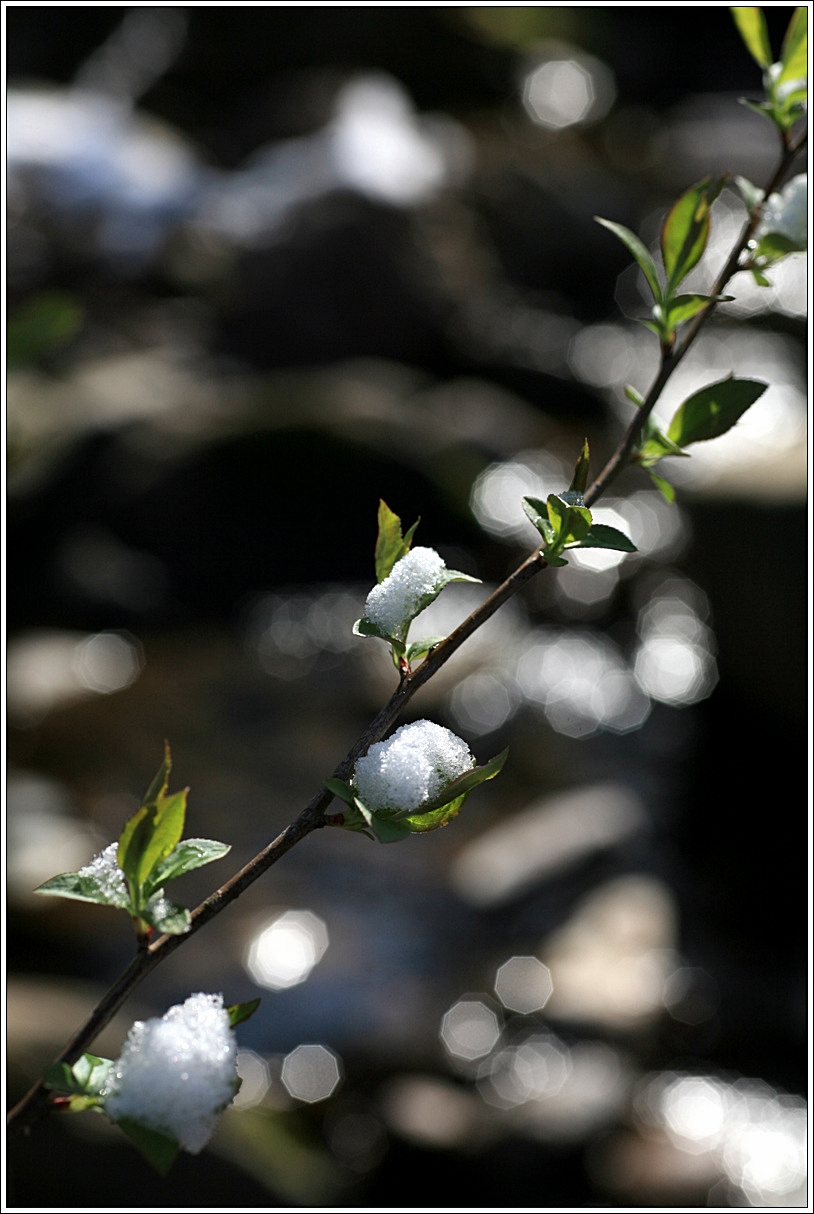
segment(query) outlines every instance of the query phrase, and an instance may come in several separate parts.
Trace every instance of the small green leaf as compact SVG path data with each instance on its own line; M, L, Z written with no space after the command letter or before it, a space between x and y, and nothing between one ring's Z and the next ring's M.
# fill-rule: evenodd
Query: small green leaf
M523 497L523 509L548 545L554 544L557 533L549 521L546 503L537 498Z
M78 1083L75 1078L71 1067L66 1062L56 1062L46 1067L42 1082L46 1089L68 1094L82 1091L82 1087Z
M163 897L163 891L158 890L141 909L138 917L157 931L170 935L178 935L185 934L189 929L191 918L189 910L177 904L170 902Z
M462 794L445 805L429 812L413 815L405 820L404 823L411 833L424 833L444 827L457 816L466 799L466 794Z
M411 663L426 655L446 638L442 636L432 636L409 643L406 648L405 653L406 660Z
M772 61L772 54L764 15L760 7L732 7L731 11L734 19L743 41L753 58L762 69L768 67Z
M249 1019L257 1010L261 1002L259 997L249 1001L229 1006L226 1009L229 1019L230 1027L233 1029L238 1025Z
M179 842L168 856L156 864L143 888L145 897L149 897L155 890L180 876L222 858L231 850L231 846L214 840L190 838Z
M804 251L806 247L805 243L800 243L779 232L770 232L762 236L753 254L754 259L761 259L761 269L795 252Z
M550 494L547 500L547 507L549 519L557 534L556 542L554 546L556 550L581 539L587 532L591 525L591 513L587 508L570 505L565 502L561 496Z
M65 897L69 899L116 907L120 909L131 910L130 900L126 893L119 894L94 877L75 872L57 875L44 883L33 892L41 895Z
M589 469L589 446L587 438L584 441L582 450L576 464L572 480L570 486L570 491L584 495L587 484Z
M487 763L473 768L452 781L433 799L422 805L419 815L406 811L401 811L397 816L397 820L412 819L417 816L423 817L434 811L444 808L456 799L467 795L479 785L494 778L501 770L504 765L509 753L507 748Z
M644 403L644 397L631 385L625 385L624 390L624 394L632 403L638 407L641 407Z
M736 176L734 180L746 207L750 213L763 201L764 195L764 191L756 186L743 176Z
M669 326L673 328L689 320L712 303L731 302L734 296L708 296L701 294L683 294L674 297L669 306L668 319Z
M403 840L411 834L409 826L405 823L397 821L391 818L385 818L375 814L371 818L370 826L375 836L380 843L389 843Z
M770 281L757 267L750 267L751 272L756 285L766 288L772 286Z
M71 294L55 291L48 291L37 295L9 315L7 323L7 361L10 369L16 369L39 361L67 343L81 328L85 314L83 308Z
M690 397L679 407L668 428L667 437L682 447L695 442L709 440L724 434L737 422L742 415L765 391L768 385L759 381L729 377L704 388Z
M705 250L709 234L711 204L723 188L724 179L713 183L707 178L685 192L669 211L662 228L661 245L663 259L668 278L667 297L697 264Z
M180 1149L179 1143L168 1135L164 1135L129 1118L123 1118L115 1123L134 1144L147 1161L162 1177L166 1177Z
M651 423L648 427L646 440L639 449L636 460L643 468L649 468L663 458L670 456L689 458L686 453L679 446L658 430L649 418Z
M648 469L648 475L655 486L666 500L671 503L675 501L676 495L674 487L665 479Z
M349 806L353 806L354 802L354 795L349 785L344 781L340 779L332 777L324 781L325 786L331 793Z
M623 532L609 525L598 523L594 523L588 533L579 543L568 546L575 548L600 548L626 552L636 552L637 548L633 543Z
M650 253L638 237L623 225L595 216L595 220L618 238L635 258L643 272L656 301L660 302L663 297L655 263Z
M807 77L807 6L797 6L784 37L780 60L782 67L777 83Z
M382 582L391 572L395 563L409 551L413 536L420 520L416 521L409 529L406 535L402 537L401 519L387 505L384 501L380 500L378 512L378 532L375 550L375 568L377 583Z

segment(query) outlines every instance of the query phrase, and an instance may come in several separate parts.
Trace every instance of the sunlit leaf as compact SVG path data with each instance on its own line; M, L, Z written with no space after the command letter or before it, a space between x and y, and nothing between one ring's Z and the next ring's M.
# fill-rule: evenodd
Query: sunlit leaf
M792 253L806 250L806 244L795 241L783 233L775 232L770 232L762 236L753 254L754 259L761 259L762 267L780 260Z
M424 833L439 829L445 826L457 816L466 799L467 794L463 794L444 805L434 810L420 814L413 815L403 821L411 833Z
M723 179L712 184L708 177L684 193L669 211L662 228L661 237L661 250L668 279L667 296L686 277L699 261L705 250L709 233L711 204L723 188Z
M523 508L530 520L539 531L546 544L551 545L555 542L557 533L549 520L546 503L537 498L523 497Z
M644 403L644 398L638 390L631 385L625 385L624 390L625 396L634 404L638 407L641 407Z
M655 263L651 255L638 236L622 225L599 217L595 216L596 221L616 236L635 258L643 272L656 301L662 301L662 292Z
M587 438L584 441L582 450L576 464L572 480L569 489L584 496L587 484L589 469L589 446Z
M648 474L654 485L668 502L674 502L676 497L675 489L670 482L648 469Z
M595 523L579 543L568 547L608 549L630 553L638 550L633 543L622 531L605 524Z
M420 520L416 521L408 530L406 535L402 536L401 519L387 505L384 501L380 500L378 511L378 532L375 550L375 570L377 582L382 582L391 572L396 562L408 552L416 529Z
M732 7L731 11L734 19L743 41L752 56L761 68L765 68L772 63L772 55L765 18L762 9L758 7Z
M550 494L547 499L547 508L550 522L557 532L556 548L559 548L579 540L586 534L591 525L592 520L590 511L586 508L567 504L560 495Z
M172 851L154 867L144 888L146 896L173 879L222 858L231 850L231 846L214 840L190 838L179 842Z
M257 1010L261 1002L261 998L258 997L249 1001L233 1005L229 1005L226 1009L229 1019L230 1027L233 1029L238 1025L249 1019Z
M405 657L408 662L412 662L422 658L446 638L442 636L431 636L409 643L405 651Z
M157 931L171 935L183 935L189 930L191 919L189 910L179 905L169 902L159 891L139 910L139 918Z
M444 807L460 796L466 796L479 785L494 778L501 770L508 756L508 749L506 749L485 764L474 767L451 782L433 799L422 805L420 817ZM409 811L402 811L396 816L401 819L417 816Z
M742 176L736 176L734 180L748 211L751 212L763 201L764 195L764 191Z
M807 51L807 6L797 6L785 34L780 56L781 70L777 83L806 77L808 60Z
M670 424L666 436L682 447L695 442L709 440L726 433L752 404L764 393L768 385L758 381L730 377L706 387L691 396L679 407Z
M122 909L131 909L130 900L126 893L120 893L110 889L108 884L101 881L94 877L74 872L57 875L50 879L37 888L34 892L46 896L57 896L80 901L112 906Z
M671 327L684 323L692 318L712 303L731 302L734 296L708 296L701 294L683 294L675 297L669 305L668 322Z

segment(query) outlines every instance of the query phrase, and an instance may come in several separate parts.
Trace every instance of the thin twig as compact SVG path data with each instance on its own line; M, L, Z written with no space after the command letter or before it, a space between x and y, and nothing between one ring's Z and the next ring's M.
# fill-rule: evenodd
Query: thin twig
M182 935L163 936L139 952L94 1009L89 1018L55 1060L73 1064L118 1011L135 987L161 962L235 900L288 851L310 833L326 825L325 812L333 797L324 786L290 825L242 869L192 911L189 930ZM547 563L541 550L535 551L445 639L437 645L417 669L403 675L397 689L332 774L346 780L351 774L357 759L386 734L410 699L449 659L467 639ZM586 506L594 503L625 464L645 422L667 382L716 305L714 300L690 322L674 351L663 354L657 376L637 414L610 459L585 494ZM40 1080L7 1115L8 1126L20 1130L48 1111L50 1106L47 1091ZM741 255L761 219L763 203L753 210L739 240L712 289L713 297L720 294L738 268ZM789 141L783 156L765 192L763 200L776 191L805 139L805 131L794 141Z

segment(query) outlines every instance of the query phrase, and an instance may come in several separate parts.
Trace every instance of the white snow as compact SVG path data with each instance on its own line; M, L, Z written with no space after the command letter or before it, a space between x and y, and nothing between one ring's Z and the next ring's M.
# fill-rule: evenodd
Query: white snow
M411 550L395 564L389 576L371 590L365 603L365 616L387 635L397 637L404 633L411 620L419 611L422 598L436 591L439 579L446 567L443 560L433 548L418 547Z
M88 864L79 870L77 875L81 877L92 877L101 887L104 892L114 904L127 905L129 900L127 888L124 874L118 865L117 856L118 844L114 842L107 847Z
M221 1113L235 1093L237 1046L221 996L197 993L181 1004L171 1007L163 1017L134 1023L125 1042L121 1056L109 1071L105 1112L112 1121L128 1118L173 1138L188 1152L198 1153L210 1139Z
M354 788L360 799L371 810L418 810L423 803L436 797L446 785L473 767L475 762L465 742L444 727L425 720L401 726L388 740L373 745L365 756L358 760L353 777Z

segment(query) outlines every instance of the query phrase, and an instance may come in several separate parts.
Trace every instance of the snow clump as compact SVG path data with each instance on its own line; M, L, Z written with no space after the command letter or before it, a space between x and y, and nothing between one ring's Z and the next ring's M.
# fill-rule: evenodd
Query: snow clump
M370 591L365 604L365 617L377 626L384 634L401 639L413 617L423 609L422 600L437 593L439 581L446 568L443 560L433 548L416 547L396 562L390 574Z
M107 1080L108 1094L104 1110L112 1122L127 1118L174 1139L188 1152L196 1154L206 1145L215 1130L220 1114L233 1098L237 1084L237 1047L222 996L199 993L170 1008L163 1017L134 1023L125 1042L121 1056L112 1066Z
M372 745L367 754L357 761L353 779L354 788L360 799L372 813L386 808L392 811L418 811L423 803L433 799L451 782L475 766L475 761L465 742L446 728L425 720L401 726L388 740Z
M113 842L85 866L78 871L77 876L93 878L113 905L124 907L128 906L129 902L125 876L118 864L117 856L118 844Z

